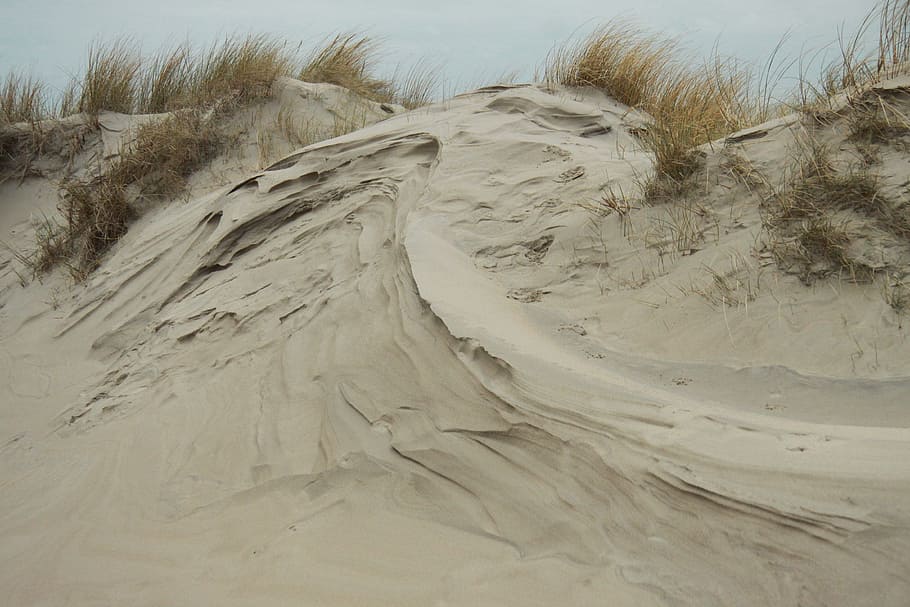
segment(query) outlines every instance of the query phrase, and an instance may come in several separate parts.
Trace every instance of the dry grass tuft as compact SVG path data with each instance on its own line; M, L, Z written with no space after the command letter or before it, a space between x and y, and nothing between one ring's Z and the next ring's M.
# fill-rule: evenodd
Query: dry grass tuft
M102 174L87 182L77 181L65 182L62 187L62 199L60 207L66 222L65 244L60 247L73 255L75 263L71 266L74 277L78 280L84 279L97 265L101 257L127 230L128 222L134 213L127 201L125 185L116 181L109 174ZM47 258L52 257L50 250L42 249L40 253L41 257Z
M186 178L216 154L222 139L214 123L213 113L200 110L182 110L161 121L146 124L139 128L136 139L127 151L108 172L115 182L126 185L130 184L138 187L140 197L144 199L165 199L180 194L186 186Z
M43 84L31 76L27 76L11 71L0 84L0 126L22 122L26 122L34 124L44 117L46 109L46 103Z
M294 73L294 55L286 43L263 35L249 35L245 37L228 37L214 44L205 52L196 54L185 44L169 50L163 50L149 60L143 60L130 40L120 39L107 44L96 43L91 47L82 81L72 84L70 92L65 93L58 115L68 114L74 109L94 116L101 111L156 113L209 104L228 99L237 103L244 103L268 95L272 84L277 77ZM76 88L79 92L78 102L73 103Z
M391 100L410 110L428 105L432 102L439 85L439 67L424 60L420 60L401 75L397 73L391 79L393 93Z
M393 86L391 82L373 77L371 73L378 49L377 43L365 36L354 32L336 35L311 52L298 74L298 79L313 83L322 82L342 86L366 98L384 101L390 101L394 95Z
M833 272L846 273L853 282L872 279L873 269L849 255L849 246L854 241L846 215L858 216L862 221L872 221L884 231L902 240L910 239L910 213L881 194L878 179L866 167L837 165L831 149L810 138L801 139L794 172L786 186L772 199L765 225L773 236L772 249L781 266L796 265L805 283Z
M799 223L796 235L797 252L803 266L806 277L823 275L833 268L839 272L844 270L853 281L869 280L872 274L869 268L851 258L848 254L847 249L851 241L847 222L835 223L832 219L822 216L812 216Z
M647 33L624 22L614 22L596 30L580 43L556 49L548 59L545 68L545 81L570 86L587 86L602 89L617 100L631 107L649 108L660 95L657 91L658 77L672 70L677 46L675 42Z
M36 229L36 237L37 247L35 252L31 258L23 258L22 260L26 265L30 266L34 276L48 271L60 263L64 262L71 256L70 243L64 228L45 216Z
M187 106L194 102L193 95L194 76L197 71L190 48L185 44L168 51L161 51L152 57L150 63L146 64L140 75L137 96L137 105L140 112L147 113L163 113Z
M653 119L643 138L655 155L655 180L645 191L647 197L661 197L677 191L698 166L697 146L744 126L749 122L751 109L745 92L750 76L734 63L715 56L712 61L700 68L690 67L677 41L649 33L624 22L615 22L598 29L578 44L562 47L550 54L545 69L545 80L569 86L588 86L601 89L618 101L649 113Z
M852 140L860 144L887 144L894 143L899 138L910 134L910 119L883 91L869 90L851 100L847 109L846 118Z
M47 108L43 84L35 78L11 71L0 83L0 181L13 177L22 179L29 175L32 169L32 162L42 149L46 137L45 126L40 122L45 116Z
M39 233L35 271L45 271L62 258L72 259L71 271L77 280L83 280L98 264L101 257L126 231L130 220L137 212L137 202L173 198L185 189L187 177L215 154L222 139L212 122L212 113L199 110L183 110L161 121L141 126L134 142L107 171L88 180L68 180L61 185L62 201L59 206L66 224L62 231L47 231L44 237Z
M877 179L866 169L854 166L841 171L836 167L831 149L809 137L799 140L796 169L789 185L777 199L780 209L779 220L801 219L837 210L850 209L860 210L873 214L882 199L878 191Z
M141 66L141 60L133 43L127 39L118 39L109 44L95 43L90 47L81 87L77 110L95 116L102 110L130 113L134 110L137 91L136 82Z
M868 13L854 33L849 36L841 29L838 39L838 55L834 60L821 65L819 78L814 82L806 73L824 53L820 50L800 59L800 75L796 101L793 105L807 117L822 125L831 122L842 112L838 100L846 98L848 107L858 100L864 106L862 99L870 92L870 87L876 83L910 72L910 3L906 0L884 0ZM873 33L876 25L878 29L877 36Z
M268 95L276 77L293 74L294 54L285 42L262 35L250 35L243 38L227 38L211 47L191 70L191 76L193 93L192 106L225 98L230 98L239 102L248 102Z

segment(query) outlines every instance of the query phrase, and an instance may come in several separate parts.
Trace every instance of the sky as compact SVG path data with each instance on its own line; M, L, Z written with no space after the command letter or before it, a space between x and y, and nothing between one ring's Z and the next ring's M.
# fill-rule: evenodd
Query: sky
M430 0L242 0L0 0L0 76L14 68L35 74L53 88L62 88L72 74L80 72L89 43L126 35L140 42L144 50L153 51L167 44L187 40L202 46L231 33L269 33L311 47L328 35L341 31L362 31L382 40L383 56L377 70L388 75L397 65L408 66L423 56L440 67L446 89L457 91L494 81L504 74L517 72L519 80L528 80L555 44L585 33L612 18L623 18L659 32L679 37L693 54L704 55L716 45L721 52L760 65L782 37L789 31L788 52L798 53L801 48L817 49L836 41L839 27L851 33L875 4L872 0L503 0L466 0L441 2Z

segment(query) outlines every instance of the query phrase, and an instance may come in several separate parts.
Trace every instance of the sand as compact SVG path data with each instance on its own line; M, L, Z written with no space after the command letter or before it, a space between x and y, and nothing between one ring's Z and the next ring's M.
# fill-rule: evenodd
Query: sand
M765 125L762 136L706 146L706 194L700 209L636 208L625 217L587 211L609 187L630 190L652 163L633 133L643 118L601 95L529 86L488 87L412 113L400 112L354 133L303 148L261 171L253 147L240 146L194 178L188 198L146 211L85 284L73 285L63 271L31 281L10 251L27 248L41 213L53 214L57 198L52 180L36 176L0 187L0 296L0 591L9 605L906 605L910 594L910 349L905 326L871 286L828 280L810 287L768 262L757 247L762 225L755 199L721 170L725 154L743 153L768 173L780 172L795 129L792 119ZM345 91L285 81L273 100L246 115L250 125L293 101L330 119ZM108 116L124 138L135 119Z

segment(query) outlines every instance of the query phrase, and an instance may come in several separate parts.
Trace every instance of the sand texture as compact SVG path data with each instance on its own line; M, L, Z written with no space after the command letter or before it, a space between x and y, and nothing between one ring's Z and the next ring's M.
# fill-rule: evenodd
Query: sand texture
M634 134L642 119L603 96L505 85L479 90L415 112L396 114L359 131L298 150L262 170L242 145L193 179L189 197L146 211L85 283L73 286L62 270L22 287L11 249L0 252L0 601L9 605L613 605L906 606L910 600L910 331L872 287L822 280L808 287L755 252L761 221L756 202L721 169L734 151L775 175L793 138L793 120L780 120L706 149L707 192L698 210L656 206L601 217L584 208L610 187L631 189L652 163ZM41 213L53 214L57 197L51 180L35 177L0 184L0 238L14 250L29 242ZM318 98L328 118L340 92L325 84ZM282 94L308 104L309 85L286 83ZM128 133L130 117L109 116L112 131ZM118 143L108 138L95 146L115 155Z

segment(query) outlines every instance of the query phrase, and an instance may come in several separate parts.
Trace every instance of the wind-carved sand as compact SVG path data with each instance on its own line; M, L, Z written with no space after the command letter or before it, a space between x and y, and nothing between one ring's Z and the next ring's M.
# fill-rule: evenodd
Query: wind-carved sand
M642 119L604 96L527 86L485 88L292 153L263 171L244 169L240 159L223 165L224 188L197 176L192 198L144 214L84 285L71 287L60 277L19 287L10 253L4 252L0 334L0 585L9 605L113 604L136 605L905 605L910 594L910 346L886 304L861 286L820 282L811 288L751 255L761 223L757 209L719 167L729 154L742 154L770 173L779 169L793 140L793 120L767 124L761 134L706 149L710 197L692 218L658 206L600 218L582 208L608 187L630 190L652 162L634 134ZM50 186L37 179L2 186L4 239L30 234L28 214L55 204Z

